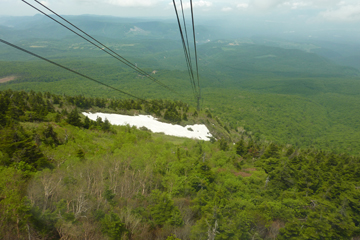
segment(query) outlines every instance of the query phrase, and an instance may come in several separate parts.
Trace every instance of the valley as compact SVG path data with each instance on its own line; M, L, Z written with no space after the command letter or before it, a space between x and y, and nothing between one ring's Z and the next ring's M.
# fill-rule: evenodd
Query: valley
M358 93L360 86L359 70L351 67L341 66L326 58L299 50L270 47L242 41L221 40L199 45L200 73L204 97L202 101L203 107L211 110L233 128L242 127L254 132L258 138L301 147L312 147L339 152L358 154L360 148L356 142L359 137L358 108L360 97ZM75 44L73 38L66 38L62 41L47 40L48 48L38 48L37 52L85 74L96 78L110 85L138 95L144 98L159 98L185 101L194 107L195 102L190 93L191 88L187 81L187 73L179 43L172 40L142 40L136 39L129 41L120 40L115 44L113 39L108 39L110 47L122 46L118 50L128 59L149 73L156 72L155 78L177 90L182 96L172 94L129 69L114 59L108 57L99 50L91 50L90 45L73 49L73 46L79 46L80 42ZM39 61L25 60L28 56L20 52L6 50L1 55L13 61L1 61L1 76L17 75L18 79L9 83L0 84L0 89L47 91L57 94L82 95L90 97L124 98L117 93L97 85L65 71ZM33 45L32 40L21 41L25 48ZM238 99L239 95L245 97Z
M238 239L252 240L289 239L360 239L360 144L360 71L357 63L359 46L309 39L301 41L271 36L239 36L225 32L220 27L202 24L197 27L199 70L202 97L199 111L189 79L176 22L168 20L127 18L87 15L66 17L146 73L142 74L110 57L106 53L50 22L39 14L31 17L0 17L0 38L96 80L91 81L0 43L0 239L8 240L33 239L41 240L54 239L113 239L193 240Z

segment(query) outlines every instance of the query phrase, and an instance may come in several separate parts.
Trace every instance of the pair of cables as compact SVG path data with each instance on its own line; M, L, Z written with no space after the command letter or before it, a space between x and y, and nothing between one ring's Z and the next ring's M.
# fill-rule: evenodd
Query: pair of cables
M181 11L182 15L182 24L181 22L176 2L177 1L173 0L173 3L177 19L178 24L184 52L186 63L193 92L195 98L197 102L197 107L200 111L200 106L201 92L199 76L198 59L196 41L196 35L194 17L193 5L192 0L190 0L191 17L194 48L195 68L193 65L191 52L187 28L185 17L184 9L184 5L182 0L180 0ZM194 74L194 67L196 72Z
M64 21L79 32L77 32L54 18L48 14L41 10L36 7L25 0L21 0L25 3L31 7L44 15L62 26L80 37L111 56L134 70L140 74L148 78L159 85L174 93L180 95L176 91L159 81L152 76L129 61L112 50L104 44L94 38L55 12L40 2L36 0L34 1ZM0 39L2 43L3 43L34 56L46 61L57 66L72 72L103 85L111 88L129 96L142 100L144 100L131 94L129 94L123 91L110 86L92 78L84 75L71 69L56 63L50 60L33 53L15 45L8 42Z
M97 83L102 85L119 92L123 94L140 100L144 102L148 102L147 101L143 99L129 93L128 93L116 88L101 82L93 78L87 76L69 68L45 58L38 55L20 47L10 43L2 39L0 39L0 43L1 42L7 45L36 57L45 61L59 67L76 74L89 80Z

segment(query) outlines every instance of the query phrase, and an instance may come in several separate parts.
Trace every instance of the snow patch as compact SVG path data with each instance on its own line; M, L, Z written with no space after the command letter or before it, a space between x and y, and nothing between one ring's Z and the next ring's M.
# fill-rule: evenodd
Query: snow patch
M83 112L82 114L86 116L90 119L95 121L99 116L104 122L105 118L113 125L121 125L123 126L128 124L131 126L135 126L138 128L145 127L155 133L162 133L173 136L209 141L212 136L209 131L207 127L203 124L188 125L184 127L183 126L160 122L155 118L149 115L130 116L126 115L115 114L99 113L89 113ZM188 129L192 129L192 131Z

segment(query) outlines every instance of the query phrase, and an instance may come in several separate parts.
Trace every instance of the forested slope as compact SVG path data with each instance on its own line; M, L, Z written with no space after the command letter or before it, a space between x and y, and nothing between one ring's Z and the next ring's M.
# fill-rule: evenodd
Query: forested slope
M124 101L99 98L69 97L36 92L1 91L0 97L0 235L2 239L114 239L350 239L359 238L360 180L359 158L348 155L282 145L273 142L259 141L239 126L236 132L209 111L196 113L180 102L157 100L147 104L129 100ZM217 124L218 139L207 142L174 138L126 126L120 127L112 126L105 120L92 121L80 116L78 112L91 109L124 113L147 112L175 122L190 121L201 121Z
M236 81L231 78L226 77L226 71L223 76L206 74L201 78L203 86L203 108L209 108L233 130L240 126L252 132L257 138L275 141L284 144L288 143L303 147L314 147L319 149L335 151L339 153L347 152L353 154L358 154L360 149L357 143L360 139L359 124L360 114L358 110L360 81L356 78L347 77L337 78L313 77L297 77L289 78L281 77L273 78L262 76L247 78L240 78ZM109 59L80 61L59 60L64 66L71 66L76 70L112 86L146 99L160 96L164 99L181 100L193 106L197 105L191 95L191 88L187 80L188 75L185 71L175 70L160 70L151 76L178 91L181 95L176 95L134 72L121 68L116 63L106 64ZM57 94L66 94L74 96L80 94L89 97L111 98L122 99L118 92L109 89L52 66L39 62L0 62L2 77L13 76L15 80L0 84L0 89L48 91ZM144 69L150 73L155 69Z
M202 102L203 109L210 109L233 130L240 126L251 132L258 139L273 141L283 144L291 144L301 147L309 147L342 153L358 154L360 149L357 143L360 141L359 123L360 114L358 110L360 98L359 71L354 68L335 64L332 60L308 51L309 44L303 44L304 49L280 48L281 44L272 46L260 45L260 41L237 39L233 40L218 40L199 45L199 63L201 86L203 95ZM61 39L55 39L39 34L39 38L21 37L13 41L20 46L107 84L145 99L161 98L185 102L191 106L196 105L188 79L181 43L170 36L172 25L166 22L143 22L136 20L123 19L118 23L114 23L115 19L97 18L92 21L98 23L92 28L85 24L89 17L74 18L87 29L100 34L102 26L107 22L111 28L117 24L125 29L132 28L134 23L145 31L154 33L143 38L134 36L130 37L100 35L100 40L158 80L180 93L175 94L133 71L90 44L75 36L63 35ZM12 89L17 90L50 92L56 94L77 95L81 94L87 97L110 98L122 99L123 97L116 92L51 65L37 60L17 50L0 45L0 82L10 79L13 81L0 83L0 90ZM33 18L35 26L49 25L46 21ZM21 27L16 25L13 29L15 36L21 36L14 31ZM206 29L198 35L205 38ZM321 49L316 45L311 45L313 49ZM10 33L3 32L7 37Z

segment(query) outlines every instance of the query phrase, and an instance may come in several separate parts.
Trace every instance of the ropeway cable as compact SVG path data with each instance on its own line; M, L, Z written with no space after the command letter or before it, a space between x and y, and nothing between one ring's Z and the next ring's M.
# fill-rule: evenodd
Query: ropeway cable
M193 30L194 44L195 57L196 63L196 67L197 77L199 92L199 97L201 98L200 84L199 77L198 58L197 54L196 37L195 25L194 20L194 16L192 0L190 0L191 11L192 21Z
M193 67L192 60L189 43L185 18L184 11L183 3L182 0L180 0L180 2L182 10L183 21L186 37L186 41L185 43L182 27L180 21L178 12L175 0L173 0L173 3L178 23L180 33L184 50L185 57L188 68L190 79L190 80L197 103L197 109L200 110L201 92L199 73L198 58L196 42L196 35L195 26L194 15L193 4L192 0L190 0L191 15L193 36L194 46L196 70L197 85L195 80Z
M121 93L125 95L135 98L144 102L148 102L147 101L141 98L111 86L101 82L93 78L87 76L83 74L64 66L54 62L46 58L40 56L36 54L24 49L20 47L10 43L4 40L0 39L0 43L1 42L19 50L29 54L45 61L57 66L66 70L74 73L80 76L97 83L112 89Z
M172 92L178 95L180 95L179 93L159 81L151 76L147 73L118 54L106 46L77 27L47 7L36 0L33 1L35 1L65 21L72 26L80 31L84 34L103 46L103 47L100 46L94 43L85 37L76 32L55 19L31 4L24 0L21 0L28 5L41 13L59 24L77 35L106 53L123 63L134 70L158 84ZM108 52L107 50L111 51L112 53Z
M190 64L189 56L184 38L184 34L183 33L179 16L175 1L176 0L173 0L173 3L177 19L180 33L182 41L182 43L184 51L186 61L189 74L191 86L192 86L195 97L196 97L197 93L196 91L196 87L193 75L193 72L191 67Z

